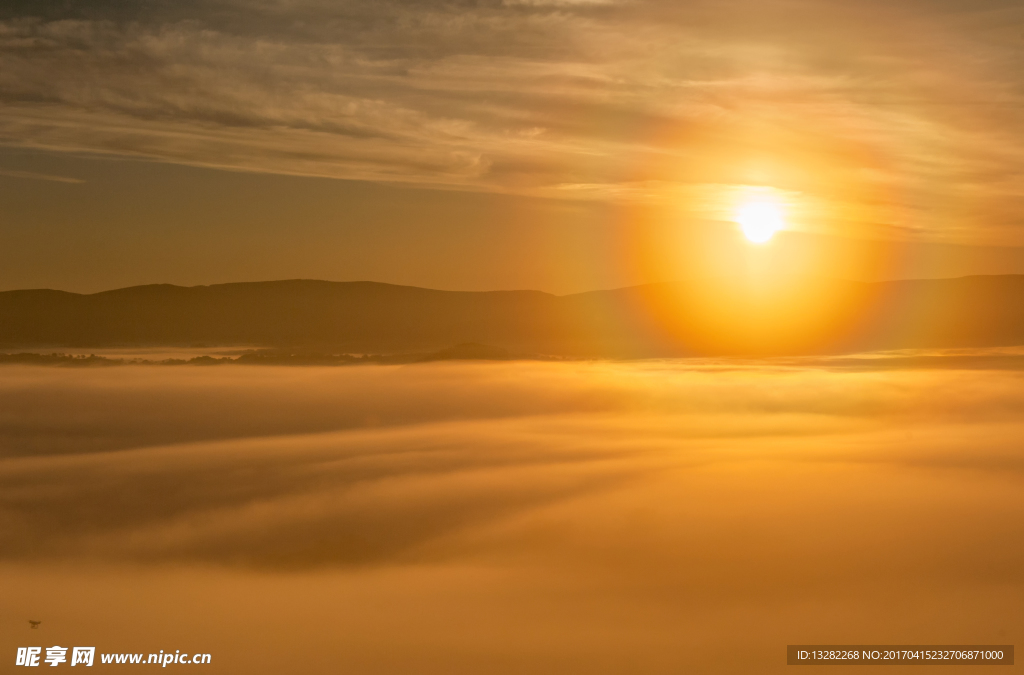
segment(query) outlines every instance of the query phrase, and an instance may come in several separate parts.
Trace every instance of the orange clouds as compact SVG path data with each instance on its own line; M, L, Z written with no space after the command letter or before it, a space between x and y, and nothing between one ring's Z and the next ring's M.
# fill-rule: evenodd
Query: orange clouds
M843 360L752 364L683 362L440 364L407 367L172 369L128 367L89 371L8 367L0 384L3 459L0 464L4 623L42 616L47 638L136 651L183 648L213 652L215 672L422 672L679 672L772 672L783 667L786 642L933 641L1013 642L1024 628L1020 621L1024 465L1019 452L1024 391L1019 370L872 369L870 359L852 371ZM5 630L3 649L28 636Z
M469 5L391 1L336 4L305 0L292 3L236 3L223 15L200 2L154 3L135 9L99 3L74 10L18 4L0 16L0 139L7 144L119 155L259 172L392 182L469 190L627 201L670 200L680 191L707 186L769 186L801 194L815 214L806 227L844 236L1020 244L1020 104L1017 35L1005 28L1020 19L1020 7L1009 0L996 0L968 8L953 3L727 2L488 2Z

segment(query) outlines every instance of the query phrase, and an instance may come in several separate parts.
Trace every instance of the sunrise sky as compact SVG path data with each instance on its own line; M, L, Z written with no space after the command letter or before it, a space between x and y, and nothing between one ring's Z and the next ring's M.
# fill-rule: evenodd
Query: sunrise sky
M0 0L0 658L89 644L102 653L212 653L210 673L407 675L782 673L788 645L1021 645L1024 620L1024 0ZM270 281L191 289L152 287L85 297L37 289L91 293L145 284L206 285Z
M751 245L740 237L735 213L753 197L769 199L783 211L784 227L762 250L810 273L867 279L1024 272L1024 7L1016 0L836 0L697 0L683 3L634 0L374 1L280 0L92 0L85 2L9 0L0 7L0 289L43 287L89 292L140 283L198 284L276 278L364 279L461 290L533 288L562 293L672 279L702 263L724 270Z

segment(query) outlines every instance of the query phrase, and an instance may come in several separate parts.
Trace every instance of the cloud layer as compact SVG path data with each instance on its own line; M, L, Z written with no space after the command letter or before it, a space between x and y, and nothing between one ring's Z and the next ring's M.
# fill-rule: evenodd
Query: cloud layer
M1022 373L1012 370L830 368L826 364L636 363L439 364L405 367L175 369L134 366L97 370L6 367L0 382L0 620L4 653L27 644L96 644L100 651L209 651L216 673L361 673L774 672L786 643L1014 643L1024 634L1019 609L1024 593ZM43 619L40 631L27 631L26 618Z
M0 17L0 141L53 149L135 155L205 166L574 198L691 203L691 218L716 217L700 209L701 196L746 184L766 184L805 196L806 220L835 233L1020 243L1021 155L1019 26L1024 14L1013 1L904 3L807 1L651 2L229 2L213 3L12 3Z
M1020 439L1016 421L1024 407L1020 371L832 371L788 366L695 367L671 362L659 365L537 364L402 367L181 369L130 367L92 371L10 367L0 395L5 401L1 423L5 560L73 558L154 561L176 560L269 568L376 565L487 550L496 530L553 505L581 500L602 511L611 493L659 482L659 472L681 473L762 462L775 473L790 465L814 472L841 463L855 472L872 465L929 467L939 471L996 471L1016 481L1024 465L1013 444ZM920 434L930 440L901 442Z

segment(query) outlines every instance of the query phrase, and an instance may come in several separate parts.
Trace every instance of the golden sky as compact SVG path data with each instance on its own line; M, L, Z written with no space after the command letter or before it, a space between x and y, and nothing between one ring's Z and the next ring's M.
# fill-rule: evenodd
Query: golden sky
M837 250L879 241L900 264L878 266L876 249L829 267L859 278L1024 271L1024 115L1024 7L1016 0L915 0L906 2L807 0L699 0L685 3L632 0L495 0L478 2L277 0L48 2L9 0L0 11L0 243L5 251L0 288L46 285L84 291L154 281L196 283L289 276L375 280L468 289L534 287L561 292L668 279L688 258L662 255L732 229L733 198L747 190L770 191L786 208L788 240Z

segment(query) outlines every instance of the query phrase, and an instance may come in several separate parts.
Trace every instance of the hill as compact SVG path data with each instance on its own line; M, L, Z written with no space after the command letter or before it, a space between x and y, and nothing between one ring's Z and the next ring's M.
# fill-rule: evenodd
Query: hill
M837 353L878 349L976 347L1024 344L1024 276L978 276L953 279L863 283L794 279L765 284L703 279L560 296L536 291L454 292L369 282L336 282L297 280L196 286L146 285L85 295L51 290L20 290L0 293L0 347L7 349L246 345L256 347L298 347L352 353L432 352L465 343L477 343L515 352L615 357Z

